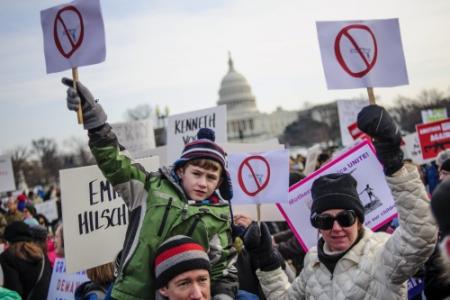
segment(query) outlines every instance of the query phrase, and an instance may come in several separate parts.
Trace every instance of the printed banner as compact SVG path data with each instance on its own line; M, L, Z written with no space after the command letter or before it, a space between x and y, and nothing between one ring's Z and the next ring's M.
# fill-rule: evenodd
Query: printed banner
M78 286L85 282L90 281L86 275L85 271L74 273L66 273L66 267L64 258L56 258L54 265L50 284L48 293L47 300L73 300L75 291Z
M16 187L14 178L14 174L12 165L11 156L7 155L0 155L0 192L15 191Z
M138 155L144 151L155 148L155 141L154 132L152 124L150 120L141 120L135 121L121 123L117 123L111 124L114 132L117 136L119 143L124 146L133 158L139 158Z
M300 182L290 188L289 199L289 203L280 203L278 206L305 251L317 244L318 234L318 230L313 227L310 222L310 214L312 202L311 193L311 187L315 179L321 176L332 173L351 173L353 177L357 180L357 190L364 207L365 213L365 225L375 231L377 229L392 220L396 214L396 209L392 195L385 178L382 166L378 160L372 147L368 141L363 141L345 152L341 155L310 175Z
M358 138L363 134L357 127L356 123L358 114L365 106L369 105L369 100L337 100L337 106L339 119L340 129L342 144L345 146L349 146Z
M316 22L322 61L328 89L343 89L367 87L389 87L408 84L408 79L402 44L398 19L383 19L385 20L332 21Z
M277 150L275 151L244 153L237 153L229 155L228 160L228 164L233 186L233 198L231 201L236 204L265 203L272 203L287 202L288 198L289 182L289 154L287 150Z
M104 61L106 56L105 37L104 27L99 0L78 0L65 4L59 5L41 11L41 24L43 32L43 39L47 73L52 73L66 70L72 68L99 63Z
M170 164L174 163L180 156L185 144L190 142L196 140L197 133L200 128L212 128L215 132L215 142L220 143L227 142L227 123L226 106L224 105L215 107L171 116L168 118L167 141L167 148L168 152L167 157L167 162Z
M447 110L444 106L444 108L438 108L423 110L421 111L422 121L423 123L427 123L441 120L446 119L448 118L447 114Z
M422 152L422 157L424 160L431 159L436 157L440 151L450 148L450 119L446 119L438 121L422 124L417 124L416 127Z
M56 200L49 200L44 202L36 204L35 205L36 210L38 214L41 214L45 216L49 222L52 222L58 219L58 212L57 207Z
M60 171L60 175L64 232L66 266L69 273L80 271L113 261L118 253L122 248L128 221L128 210L124 202L113 189L111 184L106 180L97 166L90 166L81 168L65 169ZM159 169L159 161L157 156L137 161L149 172ZM93 251L93 249L101 249L101 251Z

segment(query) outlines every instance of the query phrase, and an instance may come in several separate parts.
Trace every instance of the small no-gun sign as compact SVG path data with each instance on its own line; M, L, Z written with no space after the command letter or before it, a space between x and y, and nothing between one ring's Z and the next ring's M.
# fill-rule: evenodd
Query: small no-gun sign
M401 39L398 19L386 19L384 20L344 21L326 21L316 22L317 29L324 71L327 83L328 89L342 89L366 87L387 87L408 84L408 78Z
M287 150L277 150L268 152L252 153L238 153L230 154L228 159L230 174L231 174L233 189L233 195L232 204L239 204L275 203L288 201L289 177L289 159Z
M41 24L43 32L43 37L46 67L47 73L51 73L58 72L77 67L99 63L104 61L106 56L105 38L104 27L99 0L77 0L70 3L52 7L41 11Z

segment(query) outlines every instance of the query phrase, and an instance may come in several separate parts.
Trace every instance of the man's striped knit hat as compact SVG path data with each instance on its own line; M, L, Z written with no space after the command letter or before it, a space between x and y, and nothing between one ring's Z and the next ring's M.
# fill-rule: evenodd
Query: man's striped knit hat
M191 239L190 237L182 235L177 235L168 239L160 245L156 253L154 265L154 272L157 290L167 285L171 279L185 272L193 270L203 269L210 272L210 263L209 258L205 250L202 246Z
M174 164L174 168L177 169L184 166L189 161L199 159L210 159L219 163L222 167L222 182L219 188L220 194L224 199L229 200L231 199L233 194L232 191L231 178L227 168L226 153L219 145L215 143L215 134L213 130L208 128L200 128L197 134L197 140L186 144L180 157Z

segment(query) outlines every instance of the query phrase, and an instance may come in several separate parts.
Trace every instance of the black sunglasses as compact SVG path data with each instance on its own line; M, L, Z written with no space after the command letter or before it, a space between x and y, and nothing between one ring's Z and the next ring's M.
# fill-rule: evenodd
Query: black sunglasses
M337 221L341 227L349 227L353 225L356 221L356 213L352 210L345 210L340 212L335 216L325 213L316 215L311 218L311 222L314 227L318 229L326 230L330 230L333 226L335 221Z

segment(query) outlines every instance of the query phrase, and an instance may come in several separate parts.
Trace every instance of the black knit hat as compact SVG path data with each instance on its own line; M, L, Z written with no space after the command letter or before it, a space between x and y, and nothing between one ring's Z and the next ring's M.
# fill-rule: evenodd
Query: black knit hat
M170 238L160 245L155 255L154 268L154 273L157 290L167 285L171 279L185 272L193 270L203 269L210 272L210 263L209 258L204 248L189 237L181 235L177 235Z
M448 159L444 161L440 167L439 170L443 170L447 172L450 172L450 159Z
M450 235L450 179L446 179L437 186L433 192L431 200L431 209L434 216L438 224L440 231L445 235Z
M311 220L316 215L330 209L340 209L353 210L362 224L364 221L364 209L359 197L356 187L357 187L357 182L352 175L348 174L333 173L322 176L316 179L312 185L311 192L312 198L313 200L311 210Z
M185 145L180 158L174 163L175 170L184 166L187 162L198 159L210 159L219 163L222 167L222 182L219 188L220 194L224 199L229 200L232 198L233 194L232 189L231 178L227 167L226 154L224 150L219 145L215 143L215 134L213 130L208 128L200 128L197 134L197 140L196 140Z
M10 243L12 243L24 241L32 241L34 240L30 230L29 226L22 221L15 221L10 224L11 225L6 226L4 234L4 239Z

